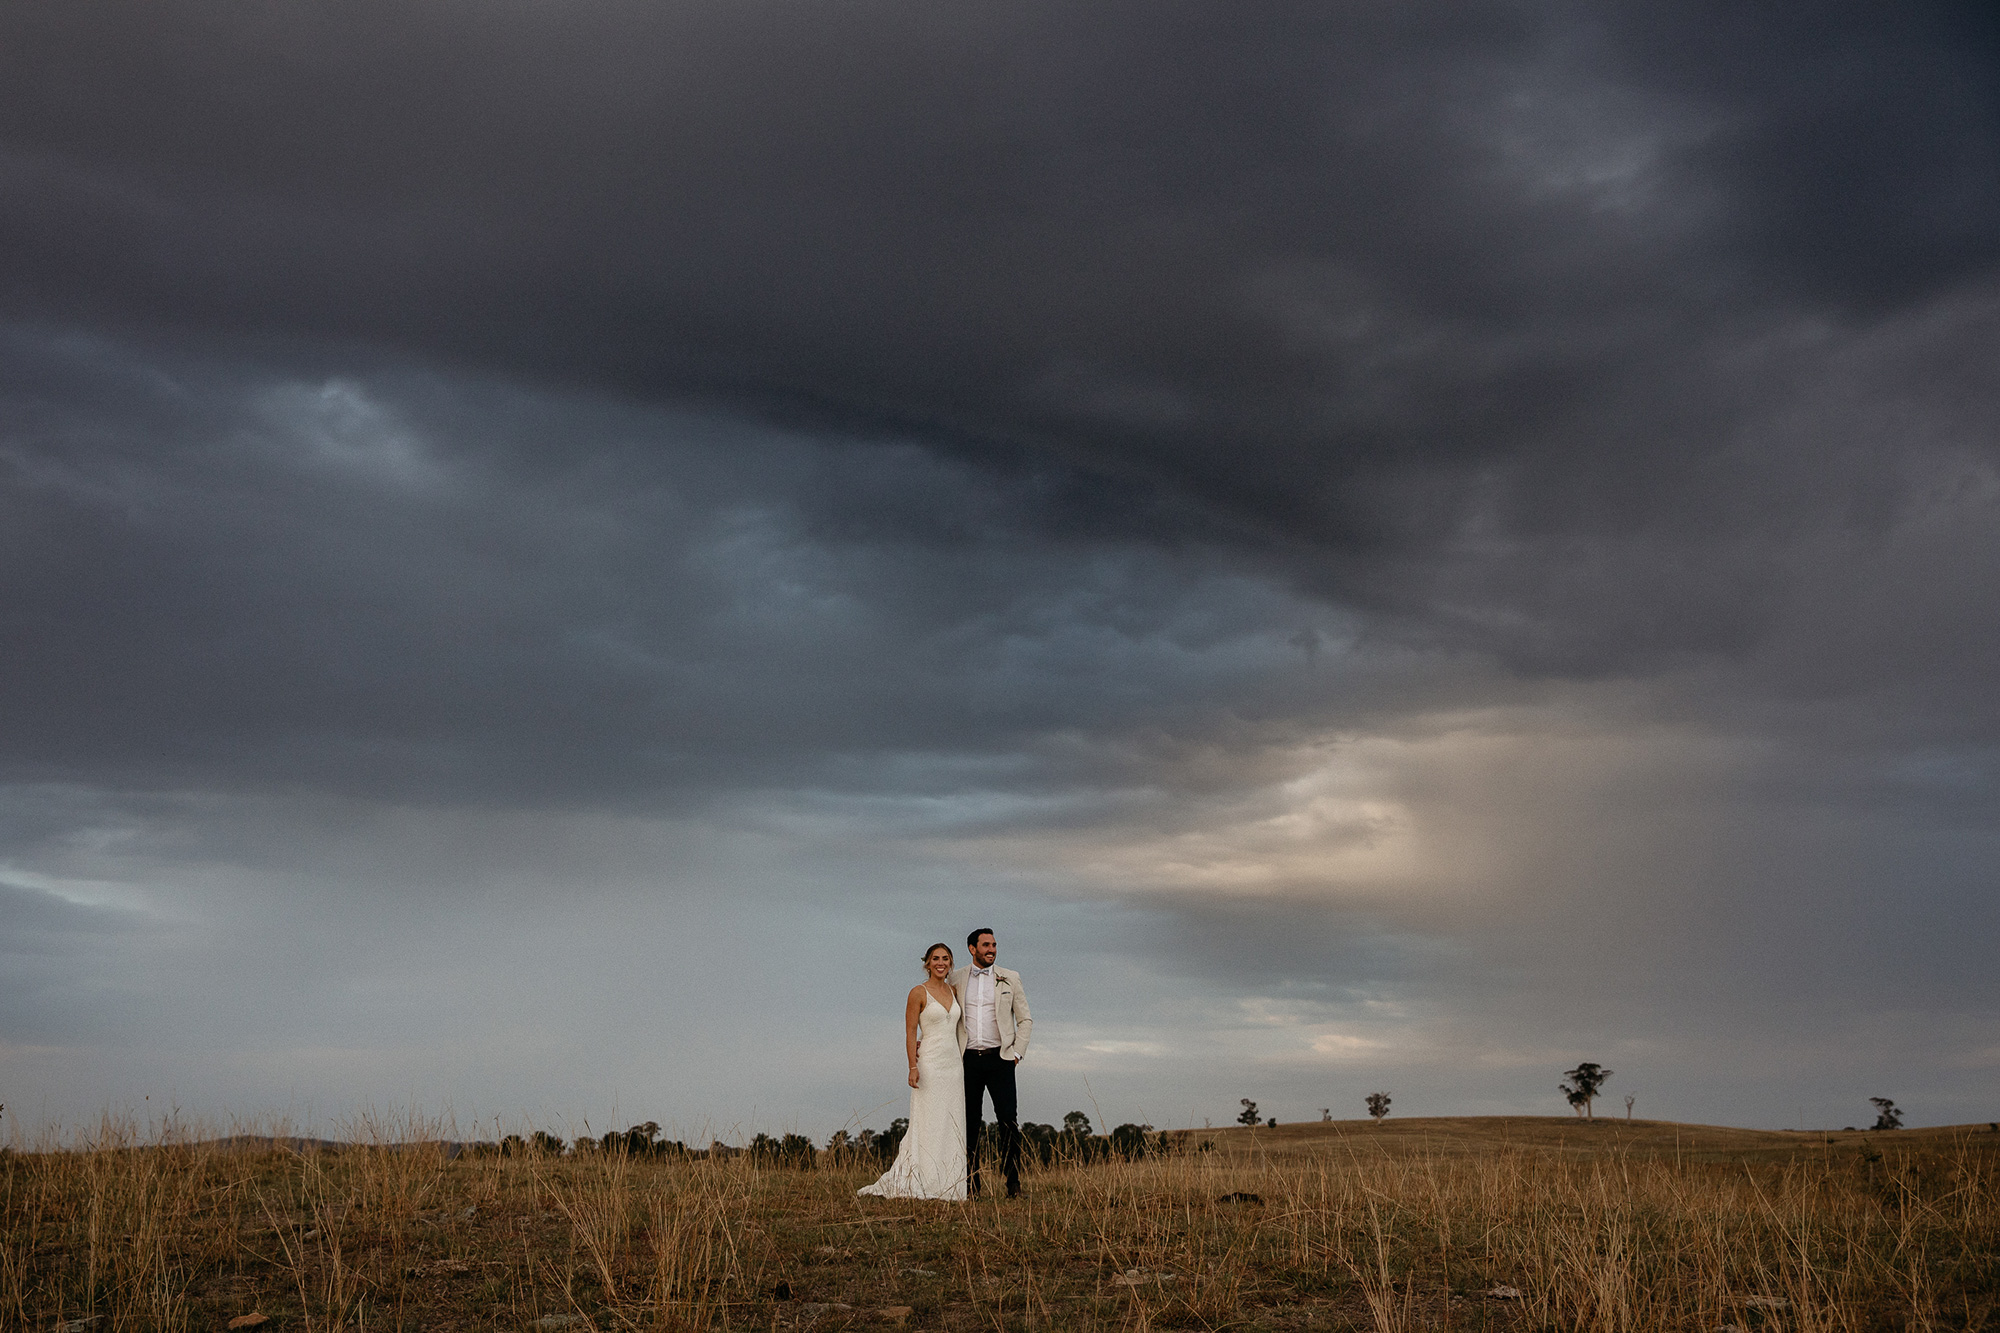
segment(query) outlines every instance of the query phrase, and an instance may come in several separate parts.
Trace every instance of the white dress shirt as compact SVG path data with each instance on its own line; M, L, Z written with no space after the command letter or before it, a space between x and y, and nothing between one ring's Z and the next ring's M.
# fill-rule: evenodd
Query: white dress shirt
M967 1026L967 1044L969 1049L997 1049L1001 1043L995 1009L996 980L991 967L973 967L968 974L965 987L965 1014Z

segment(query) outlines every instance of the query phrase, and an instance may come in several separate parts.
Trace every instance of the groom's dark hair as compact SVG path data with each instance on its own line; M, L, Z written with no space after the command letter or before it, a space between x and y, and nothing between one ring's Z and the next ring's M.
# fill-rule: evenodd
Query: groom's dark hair
M968 948L974 947L978 938L983 935L992 935L996 933L990 928L978 928L969 933L966 943Z

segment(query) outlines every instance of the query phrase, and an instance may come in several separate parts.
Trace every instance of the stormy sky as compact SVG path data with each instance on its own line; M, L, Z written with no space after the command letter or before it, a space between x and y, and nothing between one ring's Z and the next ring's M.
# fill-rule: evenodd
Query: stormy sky
M1231 1121L1243 1096L1282 1120L1353 1115L1380 1088L1399 1114L1562 1113L1561 1070L1595 1059L1642 1116L1777 1127L1855 1124L1890 1095L1920 1124L2000 1115L2000 29L1978 6L782 0L107 0L0 10L0 1096L18 1125L80 1124L107 1110L333 1123L373 1108L601 1129L651 1118L687 1138L884 1124L904 1106L898 1013L924 946L991 925L1036 1010L1022 1113L1176 1125Z

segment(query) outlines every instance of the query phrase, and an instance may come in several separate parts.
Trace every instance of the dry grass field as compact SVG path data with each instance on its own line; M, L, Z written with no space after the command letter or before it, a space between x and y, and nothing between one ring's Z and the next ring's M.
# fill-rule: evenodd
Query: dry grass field
M1320 1124L1194 1132L1183 1153L1035 1170L1023 1199L947 1206L856 1198L876 1168L820 1163L811 1170L609 1153L450 1156L422 1126L360 1127L361 1145L336 1148L136 1136L112 1126L87 1142L0 1156L0 1326L71 1333L144 1333L260 1326L263 1333L393 1330L954 1329L1136 1329L1910 1330L2000 1328L2000 1134L1984 1125L1875 1134L1770 1133L1609 1119L1481 1118Z

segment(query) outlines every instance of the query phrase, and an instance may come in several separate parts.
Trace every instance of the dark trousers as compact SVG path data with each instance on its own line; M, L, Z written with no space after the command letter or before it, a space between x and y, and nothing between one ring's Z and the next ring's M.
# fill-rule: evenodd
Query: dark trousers
M976 1195L981 1189L980 1157L984 1095L991 1094L999 1132L999 1142L1008 1195L1019 1192L1020 1136L1017 1121L1015 1063L1002 1058L997 1049L980 1050L968 1049L963 1054L967 1137L968 1193Z

